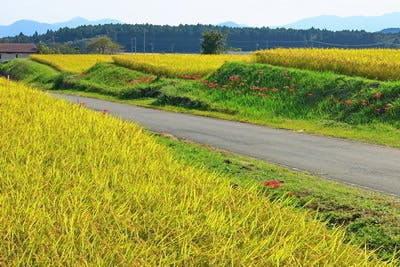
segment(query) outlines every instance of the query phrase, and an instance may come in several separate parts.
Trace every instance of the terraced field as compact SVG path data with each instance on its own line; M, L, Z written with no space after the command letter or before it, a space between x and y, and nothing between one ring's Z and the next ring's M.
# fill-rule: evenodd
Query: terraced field
M112 57L109 55L31 55L32 60L33 60L53 67L60 71L63 71L71 73L81 73L89 69L98 63L105 62L112 62Z
M370 253L343 243L343 231L328 229L305 212L295 211L283 202L272 202L258 194L256 188L232 188L226 178L176 163L163 145L158 144L138 126L98 113L90 111L77 104L69 104L19 84L0 79L0 124L1 130L0 182L1 194L0 237L2 241L0 245L1 263L9 265L156 265L187 264L234 265L332 265L347 266L361 264L368 266L384 265Z
M301 68L319 71L332 71L341 74L359 76L372 79L385 80L400 80L400 52L396 49L274 49L272 50L258 51L254 53L255 58L255 62L288 67Z
M378 144L400 147L400 82L366 79L367 74L359 72L351 75L342 75L331 69L305 70L306 66L291 68L251 62L252 56L233 56L207 57L191 55L140 55L88 56L37 55L47 60L18 60L0 64L0 73L41 89L49 89L71 94L82 95L155 108L248 122L299 131L348 138ZM357 198L354 189L347 188L340 192L334 187L321 186L321 194L316 194L308 179L297 175L294 183L289 191L272 191L272 197L286 196L295 192L302 206L314 199L318 204L311 207L321 211L321 218L329 220L331 226L343 225L346 230L345 240L356 238L357 244L377 251L381 259L390 259L400 246L399 232L400 225L393 223L399 219L398 202L381 197L370 196L366 205L363 197ZM172 245L181 252L191 248L190 253L180 258L176 262L182 262L194 255L213 263L217 262L210 251L203 253L204 244L199 245L184 241L185 247L163 243L169 252ZM86 134L99 131L110 132L104 128L94 128L90 130L83 128ZM262 254L260 261L268 263L274 257ZM91 123L76 116L74 120L85 126ZM119 262L110 248L110 263ZM172 219L166 222L169 226L178 224ZM47 101L48 106L58 106L57 102ZM160 146L159 150L150 150L165 156L160 152L165 148ZM112 157L109 166L120 161ZM276 179L273 175L281 175L280 171L268 177L272 180ZM190 240L188 233L178 233ZM250 178L256 181L265 174ZM102 152L101 148L90 148L94 151ZM284 257L286 263L297 265ZM226 251L237 251L230 246ZM341 210L350 204L350 210ZM81 137L75 124L76 135ZM54 143L48 143L50 147L58 146ZM230 168L228 164L221 169L226 170ZM108 121L109 116L99 116ZM168 255L167 264L172 262ZM64 116L61 121L69 121ZM74 180L73 184L83 182ZM196 235L198 237L202 240L203 235ZM128 153L137 153L130 149ZM76 106L69 106L72 111ZM196 172L191 176L201 175ZM124 258L133 259L132 255ZM252 193L258 194L258 189ZM152 243L151 248L157 247Z

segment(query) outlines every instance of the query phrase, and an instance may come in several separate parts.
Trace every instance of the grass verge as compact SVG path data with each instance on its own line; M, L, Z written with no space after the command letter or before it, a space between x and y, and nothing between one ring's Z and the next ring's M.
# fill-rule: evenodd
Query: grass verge
M368 249L376 250L380 257L384 259L390 259L395 254L400 260L400 199L334 182L302 172L297 172L262 161L215 149L211 147L197 144L168 135L158 135L157 140L161 143L167 145L175 158L184 164L197 167L204 168L230 178L232 184L243 186L254 184L262 188L262 192L276 199L288 197L297 208L316 211L317 217L323 221L327 221L330 227L343 226L346 230L346 240L352 240L357 244L366 244ZM263 182L277 180L283 182L282 188L262 187Z

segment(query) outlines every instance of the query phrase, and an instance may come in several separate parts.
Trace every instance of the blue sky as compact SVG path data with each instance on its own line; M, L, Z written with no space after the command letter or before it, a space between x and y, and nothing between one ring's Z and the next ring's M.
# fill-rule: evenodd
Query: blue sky
M275 26L287 24L303 18L321 15L336 15L343 16L366 15L370 16L400 11L400 0L394 0L273 0L250 0L238 1L216 0L172 0L168 1L154 0L34 0L3 0L2 7L0 11L0 25L9 24L20 19L32 19L44 22L55 22L64 21L79 16L90 19L111 18L120 20L129 23L145 23L177 25L181 23L188 24L199 23L214 24L230 20L251 26Z

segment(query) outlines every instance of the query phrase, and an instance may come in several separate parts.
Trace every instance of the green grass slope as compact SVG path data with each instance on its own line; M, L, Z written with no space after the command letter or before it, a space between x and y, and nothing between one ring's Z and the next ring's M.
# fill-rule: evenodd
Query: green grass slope
M54 82L61 73L53 68L46 65L35 62L28 59L16 59L14 60L8 61L0 64L0 74L3 74L4 77L8 75L13 79L25 82L26 83L35 84L49 88L51 87Z

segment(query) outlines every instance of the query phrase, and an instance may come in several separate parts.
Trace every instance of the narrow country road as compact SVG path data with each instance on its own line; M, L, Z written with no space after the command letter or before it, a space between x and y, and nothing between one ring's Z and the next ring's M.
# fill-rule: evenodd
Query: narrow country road
M264 160L289 167L293 169L307 171L323 177L392 195L400 196L400 149L391 148L335 138L306 134L254 125L204 117L143 108L129 105L82 97L54 94L54 96L74 102L85 102L87 107L98 110L108 109L112 115L128 120L136 122L153 132L168 133L181 138L185 138L203 144L207 144L221 149Z

